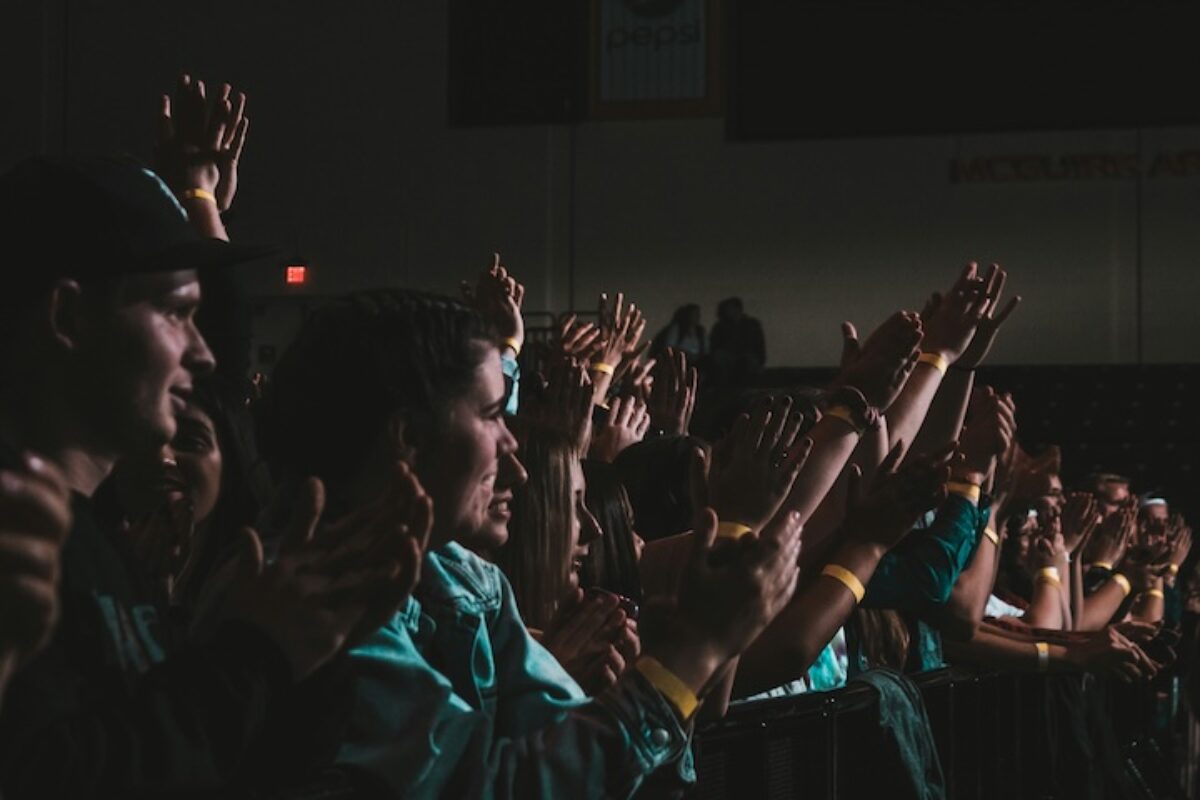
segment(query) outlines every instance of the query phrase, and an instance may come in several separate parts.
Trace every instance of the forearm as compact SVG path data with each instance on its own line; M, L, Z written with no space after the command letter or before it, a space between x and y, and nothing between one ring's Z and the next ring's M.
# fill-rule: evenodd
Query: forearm
M1084 611L1083 577L1081 553L1076 552L1071 562L1070 578L1071 606L1073 625L1072 630L1081 630L1082 620Z
M1149 623L1157 623L1163 620L1165 609L1165 603L1163 591L1163 581L1160 577L1151 588L1138 594L1130 609L1130 615L1137 620Z
M912 451L916 453L936 452L958 438L964 422L974 380L974 371L950 368L943 379L913 442Z
M1023 620L1032 627L1059 630L1063 629L1062 608L1062 592L1060 587L1043 580L1035 580L1031 602Z
M199 197L185 198L181 201L187 213L189 222L193 228L201 237L230 241L216 204L210 200Z
M821 575L796 594L788 605L741 656L734 685L734 697L749 696L801 678L856 607L856 600L844 584L832 577ZM848 541L837 548L830 561L854 574L864 587L869 582L883 554L883 550L876 546Z
M836 543L831 539L844 522L847 506L847 493L850 482L849 475L851 468L857 466L861 473L860 485L869 485L888 452L886 421L881 417L877 428L867 430L860 439L851 456L832 486L805 524L804 540L805 544L801 557L801 564L824 563L829 550Z
M1106 583L1090 595L1086 596L1083 601L1083 611L1075 630L1086 631L1094 631L1099 630L1109 623L1124 601L1128 593L1123 584L1119 580L1109 579Z
M943 613L939 615L940 628L945 636L960 640L969 639L978 625L982 621L990 594L994 585L997 564L998 546L985 536L979 543L967 568L961 573Z
M904 455L909 452L941 384L943 377L941 371L934 366L927 363L918 363L897 398L886 411L889 435L889 446L893 447L899 442L904 442Z
M993 669L999 668L1009 671L1032 673L1037 672L1059 672L1072 671L1076 668L1071 660L1068 646L1036 639L1022 641L1000 635L989 628L981 627L969 641L943 640L943 651L948 660L954 663L963 663ZM1038 641L1043 641L1046 656L1039 657Z
M807 527L807 521L832 488L859 442L860 438L857 432L843 420L828 415L823 417L808 434L813 443L812 450L791 491L781 507L780 512L797 511Z

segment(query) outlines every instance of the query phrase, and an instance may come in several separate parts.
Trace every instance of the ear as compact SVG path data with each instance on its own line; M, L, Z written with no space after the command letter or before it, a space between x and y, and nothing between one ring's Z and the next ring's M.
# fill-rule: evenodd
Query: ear
M403 412L397 411L392 414L389 420L387 430L387 439L392 459L402 461L415 468L418 449L417 434L417 428Z
M84 305L81 287L74 280L62 279L55 283L44 303L42 311L52 337L57 344L67 350L72 351L78 347L86 327L84 316Z

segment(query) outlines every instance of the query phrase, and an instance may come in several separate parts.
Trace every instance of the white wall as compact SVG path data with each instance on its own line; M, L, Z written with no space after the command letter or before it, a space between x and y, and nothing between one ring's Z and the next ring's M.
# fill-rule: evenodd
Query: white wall
M442 3L411 0L346 4L221 0L199 7L181 2L57 0L5 6L10 57L28 77L5 89L7 131L0 157L7 164L36 143L44 149L124 150L149 155L155 96L181 68L247 88L253 123L233 232L246 239L276 242L313 265L312 294L329 294L357 286L392 283L453 291L459 277L483 265L495 248L529 285L532 309L566 309L574 253L575 304L589 307L597 290L625 289L660 325L679 302L699 301L709 323L717 300L737 293L766 326L772 364L829 364L838 350L838 323L847 317L866 328L899 306L918 308L929 290L944 286L965 259L999 260L1013 271L1012 287L1027 299L994 357L1006 363L1089 363L1137 361L1139 317L1144 361L1171 362L1200 360L1200 281L1193 274L1200 247L1200 177L1145 179L1139 215L1135 180L1099 180L957 185L949 180L949 159L972 155L1133 151L1140 143L1135 131L767 143L726 143L721 120L662 121L454 130L445 125L446 17ZM1142 132L1142 153L1200 148L1200 129ZM276 264L246 271L247 284L260 294L283 291ZM1137 305L1140 230L1141 300Z

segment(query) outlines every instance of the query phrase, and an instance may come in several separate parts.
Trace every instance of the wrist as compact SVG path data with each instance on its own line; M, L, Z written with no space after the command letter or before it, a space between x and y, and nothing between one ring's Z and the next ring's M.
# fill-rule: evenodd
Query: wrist
M712 677L734 654L725 653L709 638L700 635L688 636L680 635L678 630L675 634L648 647L643 651L642 656L655 659L666 669L675 675L694 694L699 697Z

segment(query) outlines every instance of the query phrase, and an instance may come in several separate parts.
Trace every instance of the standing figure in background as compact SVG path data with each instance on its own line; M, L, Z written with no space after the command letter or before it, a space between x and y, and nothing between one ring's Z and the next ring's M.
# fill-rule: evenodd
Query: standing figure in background
M699 364L706 355L706 333L701 321L701 310L697 304L688 304L677 308L670 323L655 336L651 348L651 357L661 358L668 348L684 352L692 363Z
M741 298L733 297L720 301L717 311L718 320L713 326L710 343L713 374L719 383L738 384L747 382L749 378L762 371L766 361L765 339L761 323L756 319L745 314Z

